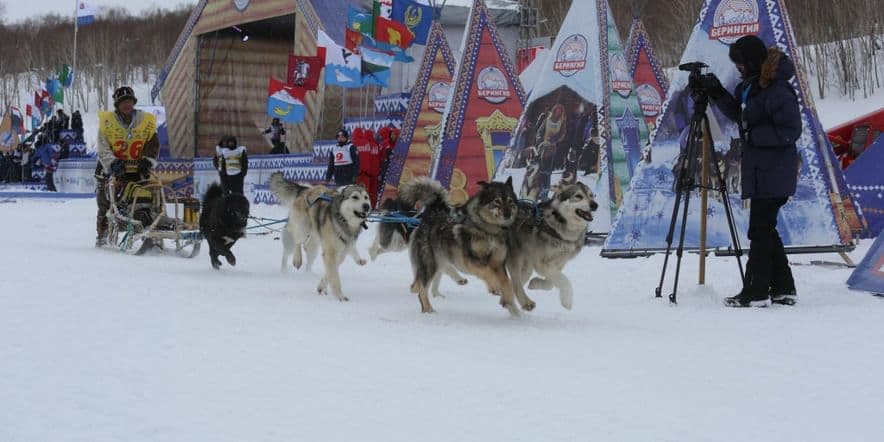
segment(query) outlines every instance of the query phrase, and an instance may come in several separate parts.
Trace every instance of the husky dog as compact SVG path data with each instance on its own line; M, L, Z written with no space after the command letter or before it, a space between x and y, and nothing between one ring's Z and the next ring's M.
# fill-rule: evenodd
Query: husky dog
M573 303L573 290L570 282L562 271L565 265L580 253L585 244L585 236L588 225L592 220L592 212L597 210L598 206L590 189L581 182L563 184L554 187L552 198L538 205L520 203L519 211L516 221L509 230L507 245L508 249L507 266L512 282L516 298L523 307L530 310L535 305L522 288L534 270L542 277L531 279L528 288L550 290L553 286L558 287L562 306L570 311Z
M379 254L389 252L398 252L404 250L408 247L411 235L415 227L406 223L380 222L374 242L369 249L369 256L373 262ZM395 213L404 214L411 214L415 212L415 206L398 197L384 200L380 209L381 215L390 216ZM452 267L447 267L444 272L459 285L465 285L468 281ZM444 297L439 291L439 286L441 274L432 280L431 291L434 297Z
M363 186L351 185L335 190L322 186L310 186L287 182L281 172L275 172L270 179L271 189L289 209L289 219L282 233L283 250L282 269L286 268L289 256L294 255L293 264L295 268L300 268L303 262L301 247L306 250L308 271L311 267L321 246L325 272L317 289L320 294L326 294L330 283L332 292L339 301L349 301L342 293L338 268L348 254L361 266L367 262L359 254L355 246L358 237L362 230L367 228L365 221L371 209L369 195Z
M411 291L418 294L423 313L434 312L428 298L428 287L441 271L446 271L451 267L477 276L483 280L491 293L500 295L500 304L509 310L512 315L518 315L518 310L514 304L513 289L505 268L507 253L507 230L515 220L518 205L510 178L506 183L494 182L490 183L480 182L481 190L468 200L461 211L453 211L446 201L447 193L440 184L426 177L420 177L400 187L400 198L411 204L419 203L423 206L422 221L411 236L410 255L414 276Z

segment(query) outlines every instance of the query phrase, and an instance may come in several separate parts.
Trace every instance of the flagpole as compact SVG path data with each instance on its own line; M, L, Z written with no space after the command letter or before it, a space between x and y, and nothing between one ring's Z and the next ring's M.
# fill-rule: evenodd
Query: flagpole
M73 55L73 59L71 75L71 90L70 111L72 115L75 109L74 102L76 100L75 85L75 79L73 76L77 74L77 45L78 23L78 17L77 17L79 5L79 0L74 0L75 5L74 14L74 32Z

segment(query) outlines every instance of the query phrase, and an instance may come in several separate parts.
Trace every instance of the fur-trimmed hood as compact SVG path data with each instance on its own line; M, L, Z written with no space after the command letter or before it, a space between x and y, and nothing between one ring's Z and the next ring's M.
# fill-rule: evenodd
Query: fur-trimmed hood
M793 62L778 47L774 46L768 49L767 55L762 65L759 77L759 84L762 88L766 88L777 80L788 81L791 77L795 75L795 67Z

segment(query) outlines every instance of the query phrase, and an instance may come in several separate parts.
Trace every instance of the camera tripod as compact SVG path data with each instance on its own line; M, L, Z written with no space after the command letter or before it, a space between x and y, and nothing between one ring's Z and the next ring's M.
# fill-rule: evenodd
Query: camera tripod
M713 190L719 193L725 212L732 244L739 269L741 281L745 282L745 276L741 260L742 252L726 184L717 159L717 152L712 145L709 121L706 113L709 98L705 90L698 86L700 82L699 67L692 71L690 80L694 110L691 118L688 137L682 155L678 160L681 165L675 183L676 197L666 239L667 245L659 284L655 291L657 299L662 297L662 289L671 252L679 209L682 207L680 233L676 253L677 257L673 289L669 297L670 303L677 304L677 292L681 263L684 250L684 241L691 193L695 189ZM699 159L709 155L712 161L702 163L702 167L711 167L718 186L708 187L706 170L703 171L703 182L698 184L695 179ZM705 253L705 230L701 228L701 253ZM706 199L701 201L705 209ZM706 213L700 214L705 219Z

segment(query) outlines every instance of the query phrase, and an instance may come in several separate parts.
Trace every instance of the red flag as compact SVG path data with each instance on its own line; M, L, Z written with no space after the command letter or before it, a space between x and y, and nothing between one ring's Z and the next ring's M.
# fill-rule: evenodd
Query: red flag
M26 104L26 115L30 117L33 116L32 105L30 104Z
M347 28L345 31L345 48L358 54L359 52L358 47L362 45L363 39L363 35L361 32L357 31Z
M414 38L414 34L402 23L382 17L378 16L375 23L375 41L385 43L403 48L409 47Z
M39 110L41 101L39 92L35 90L34 95L34 106L38 108Z
M317 56L304 56L290 55L288 63L287 80L287 84L308 90L317 90L320 76L320 71L324 65L324 59Z

